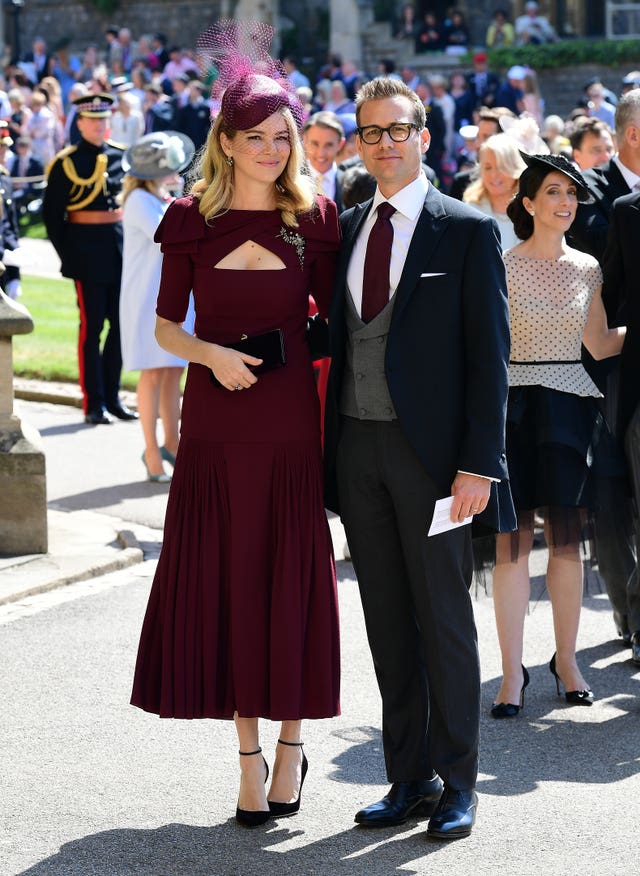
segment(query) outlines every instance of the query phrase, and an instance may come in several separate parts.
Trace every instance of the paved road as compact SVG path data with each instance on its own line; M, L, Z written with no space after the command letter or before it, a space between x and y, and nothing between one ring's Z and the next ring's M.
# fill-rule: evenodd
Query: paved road
M613 876L636 865L640 844L635 803L640 792L640 675L614 640L608 602L592 576L584 605L579 657L598 698L593 708L568 708L558 698L546 664L553 650L550 610L540 577L535 580L524 655L532 677L523 714L517 720L495 722L487 716L500 671L491 600L481 588L474 599L484 676L479 818L472 837L449 845L426 842L424 822L372 833L353 827L353 812L385 793L380 747L380 710L351 564L338 562L343 654L342 716L330 721L307 722L304 734L310 766L300 815L251 832L233 822L238 776L233 727L227 722L165 722L129 707L128 699L139 630L157 554L166 489L145 483L139 459L141 440L137 423L92 428L81 425L78 409L18 401L18 413L41 430L48 464L49 501L59 509L91 508L96 514L117 515L133 528L144 527L147 561L122 571L0 607L0 749L0 876L129 876L169 876L295 874L386 876L393 874L533 874ZM264 737L265 754L271 760L277 731L266 723ZM545 552L537 552L536 569L541 570Z

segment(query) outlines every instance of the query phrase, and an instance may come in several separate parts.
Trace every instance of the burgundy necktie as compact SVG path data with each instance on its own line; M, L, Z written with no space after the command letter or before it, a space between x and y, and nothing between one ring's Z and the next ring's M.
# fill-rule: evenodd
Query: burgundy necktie
M393 241L393 228L390 217L397 211L389 202L383 202L378 205L377 212L377 218L372 228L367 244L364 267L361 315L364 322L369 322L381 312L389 301L390 281L389 277L392 245Z

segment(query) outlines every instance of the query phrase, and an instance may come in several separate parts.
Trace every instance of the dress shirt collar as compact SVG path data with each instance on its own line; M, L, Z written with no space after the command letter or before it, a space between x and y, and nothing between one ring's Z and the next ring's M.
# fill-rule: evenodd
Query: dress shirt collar
M631 191L637 191L636 187L640 182L640 175L635 173L622 163L617 152L612 159L620 171L626 183Z
M384 197L377 187L369 216L375 217L378 205L387 200L399 212L412 222L416 221L423 207L425 196L428 190L429 184L425 174L421 172L418 177L388 199Z

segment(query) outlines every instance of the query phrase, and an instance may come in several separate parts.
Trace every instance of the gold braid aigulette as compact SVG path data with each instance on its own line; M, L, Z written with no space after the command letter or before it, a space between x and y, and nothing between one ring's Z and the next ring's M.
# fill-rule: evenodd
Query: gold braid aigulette
M68 212L79 210L96 199L102 189L106 195L107 170L108 158L105 154L98 154L93 174L87 178L79 177L70 156L65 156L62 160L62 167L65 174L73 185L70 194L70 200L66 208ZM91 191L83 198L84 191L91 186Z

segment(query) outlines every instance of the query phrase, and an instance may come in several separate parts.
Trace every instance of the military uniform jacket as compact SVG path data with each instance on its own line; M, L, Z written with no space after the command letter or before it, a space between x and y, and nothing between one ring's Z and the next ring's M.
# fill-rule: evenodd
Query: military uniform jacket
M123 233L122 222L107 224L73 224L66 220L69 213L79 211L109 211L118 209L116 197L120 192L123 174L122 163L124 147L109 140L97 147L82 138L77 146L70 146L58 153L48 168L48 181L43 203L43 217L48 235L61 260L61 271L64 276L87 283L98 282L112 282L119 279L121 274Z
M0 164L0 260L5 250L15 250L19 245L19 228L17 215L13 198L12 182L6 169Z

